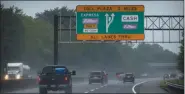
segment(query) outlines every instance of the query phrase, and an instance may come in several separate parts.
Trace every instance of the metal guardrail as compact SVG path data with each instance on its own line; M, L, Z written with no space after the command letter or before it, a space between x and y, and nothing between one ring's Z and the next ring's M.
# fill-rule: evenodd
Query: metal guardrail
M171 82L168 81L171 80L175 80L175 78L164 78L165 84L170 87L177 89L184 90L184 85L175 84Z
M184 85L180 85L176 84L166 81L165 82L166 84L171 87L178 89L184 90Z

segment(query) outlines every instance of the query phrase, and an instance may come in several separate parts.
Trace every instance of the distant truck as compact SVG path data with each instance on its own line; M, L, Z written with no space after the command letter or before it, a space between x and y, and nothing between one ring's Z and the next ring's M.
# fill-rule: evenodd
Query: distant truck
M23 79L27 79L31 77L30 72L30 67L27 65L22 64L24 63L7 63L6 74L4 78L6 80L16 80Z

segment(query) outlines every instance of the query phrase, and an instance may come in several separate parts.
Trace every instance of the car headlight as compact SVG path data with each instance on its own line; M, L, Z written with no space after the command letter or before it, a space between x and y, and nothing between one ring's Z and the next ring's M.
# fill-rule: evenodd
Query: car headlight
M20 74L17 74L16 77L16 79L20 79Z
M8 80L9 76L7 75L5 75L5 80Z

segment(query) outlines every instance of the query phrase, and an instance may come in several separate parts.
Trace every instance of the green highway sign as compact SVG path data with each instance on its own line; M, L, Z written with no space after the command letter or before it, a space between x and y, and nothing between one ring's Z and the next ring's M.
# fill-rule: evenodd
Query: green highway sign
M76 17L77 22L76 23L77 27L76 25L77 40L144 40L144 6L142 5L78 5L76 9L77 14Z

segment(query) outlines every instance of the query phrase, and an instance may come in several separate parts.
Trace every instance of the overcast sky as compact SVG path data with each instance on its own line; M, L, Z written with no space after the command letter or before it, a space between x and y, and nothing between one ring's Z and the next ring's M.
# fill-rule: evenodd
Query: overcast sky
M35 17L35 13L39 12L43 12L44 10L51 9L58 7L66 6L71 9L76 9L74 8L78 5L144 5L145 7L145 15L184 15L184 2L182 1L1 1L4 5L5 8L9 7L13 5L23 9L24 13L25 13L30 16ZM162 46L166 49L168 49L176 53L180 52L179 51L179 46L181 45L172 43L170 44L159 44ZM179 37L177 36L179 35L178 32L174 32L172 31L170 40L173 41L178 41ZM155 37L155 41L162 41L162 33L157 31L156 30ZM145 41L152 41L152 36L151 32L147 32L149 31L145 32ZM163 34L165 34L165 39L166 41L169 40L169 33L167 32Z

